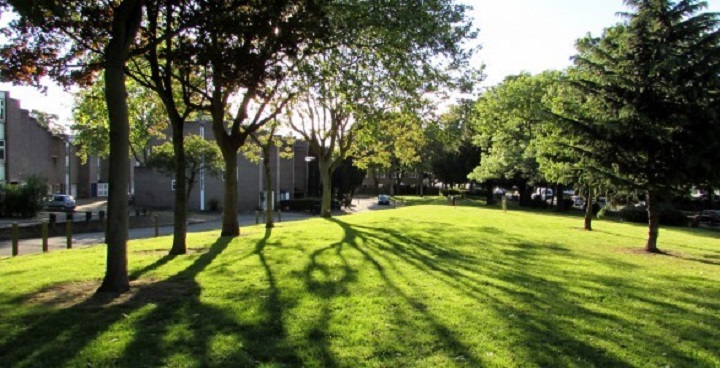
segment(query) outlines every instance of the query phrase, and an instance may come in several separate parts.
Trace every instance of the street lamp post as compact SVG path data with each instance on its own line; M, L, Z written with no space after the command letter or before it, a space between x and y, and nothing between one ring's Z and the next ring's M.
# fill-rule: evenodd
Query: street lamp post
M309 163L313 161L316 158L312 156L307 156L305 157L306 167L306 197L310 197L310 186L309 167Z

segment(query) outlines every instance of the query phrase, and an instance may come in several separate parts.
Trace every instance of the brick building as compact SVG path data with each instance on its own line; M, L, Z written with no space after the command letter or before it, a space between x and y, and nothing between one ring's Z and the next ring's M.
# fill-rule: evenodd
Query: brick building
M8 92L0 91L0 182L22 184L29 176L37 176L47 179L48 193L61 193L70 194L79 198L93 197L97 195L98 182L103 182L101 167L102 163L95 158L90 158L84 166L75 153L75 148L69 135L53 133L48 127L40 124L35 118L31 117L29 111L21 108L20 101L11 98Z
M308 155L308 146L305 142L297 141L293 144L293 157L288 159L278 156L278 150L274 148L271 152L271 173L275 201L281 198L296 198L306 193L308 180L308 165L305 159ZM174 182L173 178L148 167L136 166L134 170L134 190L135 204L142 207L161 208L172 208L174 204ZM261 200L264 190L264 170L261 163L251 162L239 152L238 157L238 207L241 212L253 211L261 205ZM224 191L223 176L217 177L207 175L200 177L190 194L188 208L192 210L208 210L213 202L222 206ZM214 143L214 135L210 122L197 121L185 124L185 135L194 134L199 135Z
M61 193L70 194L78 198L107 197L107 161L91 156L83 166L77 154L70 135L54 133L31 116L29 111L21 108L20 101L10 98L9 93L0 91L0 182L22 184L29 176L38 176L47 179L48 193ZM308 144L297 140L293 146L294 156L288 159L280 157L276 149L271 151L271 164L274 198L295 198L307 194L309 165L305 159L308 155ZM173 179L152 169L135 164L131 168L131 181L130 186L137 206L156 208L170 208L174 206ZM260 200L264 191L264 171L261 164L251 162L239 153L238 160L238 204L241 211L251 211L261 205ZM208 210L212 202L222 205L224 187L223 178L206 175L200 178L191 193L188 205L190 210ZM186 124L185 134L196 134L214 142L214 135L209 122L194 122Z

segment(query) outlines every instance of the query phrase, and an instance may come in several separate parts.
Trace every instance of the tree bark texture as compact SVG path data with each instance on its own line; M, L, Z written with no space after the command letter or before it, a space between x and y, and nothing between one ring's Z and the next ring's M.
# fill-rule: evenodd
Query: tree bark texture
M321 210L321 217L328 218L332 217L331 209L332 199L332 187L331 182L332 174L329 160L321 156L317 159L319 159L319 165L321 177L323 188L322 187Z
M395 194L395 173L394 166L391 165L390 169L389 170L389 184L390 182L389 194L390 196L394 196Z
M486 204L489 205L494 205L496 202L495 195L493 191L493 186L494 188L493 182L489 181L484 184L486 191Z
M130 168L129 149L129 117L124 67L128 58L130 45L134 42L142 17L142 2L138 0L125 0L114 10L110 41L105 50L105 93L108 111L110 143L109 168L109 187L106 237L107 249L106 272L98 292L122 293L130 289L127 268L128 214L128 193Z
M587 190L587 195L585 203L584 230L588 231L592 231L593 206L592 190L589 186Z
M424 183L423 176L422 172L418 170L417 172L416 170L416 175L419 194L420 198L424 196Z
M649 229L645 250L648 252L658 253L657 241L659 234L659 222L660 208L656 194L652 191L647 192L647 206Z
M562 212L566 210L564 200L564 191L565 187L561 184L557 184L555 187L556 193L555 192L556 203L556 207L557 211Z
M184 148L184 130L183 121L172 123L172 139L175 158L175 200L174 219L173 242L170 254L177 255L186 253L187 214L187 196L189 189L186 180L186 160Z
M265 199L266 203L265 220L265 227L269 229L274 227L273 215L272 211L273 199L272 192L273 194L272 177L270 163L270 143L267 143L263 148L263 164L265 175L265 186L266 194Z
M527 207L530 206L531 199L531 195L529 185L528 187L527 183L523 182L518 186L519 194L519 205L523 207Z
M222 151L225 163L224 202L224 207L222 217L222 225L221 236L226 237L234 237L239 236L240 232L238 220L237 216L238 212L237 183L237 151L228 152L224 148Z

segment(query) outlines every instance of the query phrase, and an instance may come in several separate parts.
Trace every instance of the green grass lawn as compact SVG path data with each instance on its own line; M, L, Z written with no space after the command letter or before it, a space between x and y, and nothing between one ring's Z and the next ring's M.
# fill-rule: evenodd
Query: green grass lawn
M0 367L85 367L118 366L238 367L359 366L388 367L720 367L720 245L718 233L701 229L661 229L660 246L668 255L651 255L640 252L647 232L646 227L607 221L595 221L593 232L583 232L581 217L543 212L503 211L490 207L462 205L454 208L443 202L332 218L283 223L268 233L260 226L242 228L242 237L231 240L218 237L219 232L188 235L189 255L169 257L170 237L130 242L129 265L134 290L115 299L91 297L104 271L104 246L0 259Z

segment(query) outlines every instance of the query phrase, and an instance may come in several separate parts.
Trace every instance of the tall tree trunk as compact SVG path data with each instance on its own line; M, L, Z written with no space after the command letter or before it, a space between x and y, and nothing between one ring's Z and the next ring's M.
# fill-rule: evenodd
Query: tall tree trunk
M714 189L712 186L708 186L707 188L708 193L707 198L708 196L708 205L707 209L713 209L715 208L714 203Z
M237 181L237 151L225 149L221 149L225 164L224 201L224 205L222 217L222 225L221 236L226 237L234 237L239 236L240 232L238 220Z
M420 172L418 169L417 177L419 182L419 193L420 197L424 197L424 175L421 170Z
M555 192L556 203L556 207L557 211L562 212L566 210L564 200L564 191L565 187L561 184L557 184L555 187L556 193Z
M648 252L658 253L657 241L659 234L659 217L661 209L658 197L653 191L648 191L646 201L647 199L647 207L649 228L648 237L645 249Z
M588 186L587 192L587 196L585 206L584 229L587 231L592 231L593 206L592 192L592 188Z
M127 271L128 209L128 186L130 165L129 152L129 121L124 69L128 56L130 45L134 42L142 17L142 3L138 0L125 0L114 10L111 38L105 50L105 93L108 110L110 143L109 168L109 185L107 225L105 238L107 246L106 272L102 283L97 292L121 293L130 289Z
M266 192L265 201L266 206L265 217L265 228L273 228L274 226L272 209L273 201L273 191L271 171L270 162L270 141L262 148L263 152L263 164L265 175L265 188Z
M395 173L394 168L392 165L389 170L389 174L390 184L389 194L390 196L394 196L395 194Z
M519 205L523 207L526 207L530 205L530 199L531 195L527 183L523 182L518 186L519 194Z
M331 209L332 199L332 191L331 182L332 174L329 160L321 156L317 159L319 159L319 166L322 183L321 213L321 217L328 218L332 217Z
M374 193L376 196L380 194L379 185L378 170L377 168L373 168L371 173L373 185L374 187Z
M495 194L493 191L493 186L494 188L493 182L489 181L488 181L484 183L484 184L486 191L486 204L489 205L494 205L496 202L495 198Z
M173 242L169 254L173 255L186 254L187 213L187 201L190 189L186 182L186 157L184 147L184 122L181 120L172 122L172 140L175 159L175 200L174 219Z

